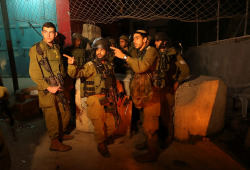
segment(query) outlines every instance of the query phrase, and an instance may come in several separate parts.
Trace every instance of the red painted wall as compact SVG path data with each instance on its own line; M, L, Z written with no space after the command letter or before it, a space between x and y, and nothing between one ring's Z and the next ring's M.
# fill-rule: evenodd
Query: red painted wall
M66 37L65 42L65 46L70 45L71 45L71 27L70 23L69 6L69 0L56 0L57 19L58 28L58 32L62 34Z

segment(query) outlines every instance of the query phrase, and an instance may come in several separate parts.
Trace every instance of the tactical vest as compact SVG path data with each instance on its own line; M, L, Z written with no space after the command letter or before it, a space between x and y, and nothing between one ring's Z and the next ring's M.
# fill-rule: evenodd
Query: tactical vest
M81 82L84 82L82 86L81 87L83 90L83 94L82 92L81 97L87 97L98 94L106 94L108 89L112 86L115 86L115 78L112 64L108 61L104 64L95 60L92 62L95 68L97 74L96 75L91 81L87 81L83 78L81 78Z
M55 44L54 43L52 47L47 46L48 49L47 50L45 46L44 49L40 46L42 45L44 45L39 42L35 44L36 48L36 53L41 56L37 56L37 60L39 64L41 71L43 75L43 78L49 78L51 75L51 73L44 68L40 63L40 62L43 56L45 58L47 57L52 71L54 75L58 76L58 75L62 77L63 70L63 66L60 64L62 63L59 48L59 46Z

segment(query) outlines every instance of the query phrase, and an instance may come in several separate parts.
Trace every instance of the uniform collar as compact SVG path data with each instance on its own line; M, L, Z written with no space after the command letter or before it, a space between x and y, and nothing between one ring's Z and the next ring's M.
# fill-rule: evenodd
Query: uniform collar
M54 49L56 45L54 42L52 45L53 46L49 46L46 42L42 40L42 43L46 49Z

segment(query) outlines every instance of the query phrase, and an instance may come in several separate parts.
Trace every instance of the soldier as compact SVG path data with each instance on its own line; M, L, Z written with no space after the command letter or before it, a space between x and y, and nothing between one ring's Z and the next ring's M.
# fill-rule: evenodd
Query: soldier
M124 35L123 35L121 36L120 36L119 40L120 48L123 53L128 54L127 52L129 51L129 40L128 36Z
M159 122L158 118L160 115L160 106L159 95L155 88L152 85L152 79L156 66L157 60L159 56L156 48L152 47L146 45L147 41L147 32L143 30L137 30L133 36L133 41L135 48L139 50L137 58L133 58L125 55L122 51L116 48L111 48L115 51L115 56L119 58L124 59L127 63L133 69L134 73L131 83L131 95L133 102L137 108L143 108L143 125L144 133L146 136L146 141L142 144L137 145L136 148L140 150L148 148L148 152L144 154L138 155L135 157L136 161L143 162L156 161L159 155L159 151L158 140L157 132L159 127Z
M108 41L111 43L111 47L116 47L116 43L115 39L111 37L107 37Z
M82 66L86 63L85 50L80 46L81 44L82 39L83 41L83 37L82 35L78 33L74 33L72 36L72 46L68 47L67 46L64 50L64 54L66 54L70 56L74 56L76 61L77 66L81 67Z
M42 110L45 116L45 120L47 128L51 141L50 150L53 151L68 151L72 149L71 146L62 143L63 140L69 140L75 136L63 134L64 131L69 121L70 115L67 104L68 104L63 95L63 91L62 87L63 83L53 82L52 83L52 78L56 78L54 80L61 80L64 75L64 69L62 59L59 50L58 45L54 44L54 39L57 35L56 29L54 24L50 22L43 23L42 32L43 40L39 42L32 46L29 53L30 59L29 73L32 79L38 86L39 106Z
M168 147L171 143L173 138L174 133L173 122L173 111L172 109L174 105L175 101L175 92L179 85L183 80L189 76L189 67L181 56L173 46L171 39L167 37L166 33L162 32L157 32L154 37L156 47L159 51L160 55L160 59L157 66L157 74L155 78L155 86L159 87L160 93L161 104L160 129L159 133L162 144L164 148Z
M82 47L82 43L83 37L80 33L74 33L72 36L72 45L68 47L64 48L63 53L68 55L70 56L74 56L78 67L82 67L88 60L86 56L85 48L84 50ZM75 97L75 85L76 81L77 80L73 79L67 75L65 86L65 89L68 95L67 96L70 100L70 107L71 113L75 118L76 114ZM67 69L67 59L65 58L63 58L64 64L66 67Z
M74 63L75 59L72 57L67 56L69 65L68 68L68 74L73 78L85 78L86 80L83 87L84 96L87 97L87 115L91 120L94 126L95 141L97 142L98 146L97 148L100 154L104 157L110 157L110 154L107 145L113 142L112 136L115 130L115 120L113 114L107 110L105 110L104 106L100 104L100 99L104 97L106 92L111 88L114 87L115 79L113 70L112 65L107 59L110 51L110 42L106 39L101 37L96 39L95 40L92 45L92 50L96 58L92 61L86 63L82 69L78 69Z
M111 47L116 47L116 43L115 39L111 37L107 37L108 41L111 43ZM108 58L109 62L113 63L114 58L114 54L112 50L111 52L109 52L107 60Z

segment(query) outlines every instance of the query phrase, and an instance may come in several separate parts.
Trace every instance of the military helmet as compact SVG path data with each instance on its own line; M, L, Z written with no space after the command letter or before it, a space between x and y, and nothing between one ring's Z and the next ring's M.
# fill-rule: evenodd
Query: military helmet
M129 42L129 40L128 36L124 35L123 35L118 38L121 39L122 39L128 42Z
M72 36L72 38L73 40L80 39L80 40L84 38L83 37L80 33L74 33Z
M168 38L166 33L164 32L159 32L155 33L154 37L155 41L168 41Z
M116 42L114 38L110 37L108 38L107 38L110 43L112 44L116 44Z
M97 38L93 41L92 47L92 50L97 50L95 49L101 48L105 49L107 51L111 51L110 47L111 45L110 41L105 38L101 37Z

